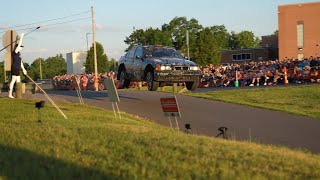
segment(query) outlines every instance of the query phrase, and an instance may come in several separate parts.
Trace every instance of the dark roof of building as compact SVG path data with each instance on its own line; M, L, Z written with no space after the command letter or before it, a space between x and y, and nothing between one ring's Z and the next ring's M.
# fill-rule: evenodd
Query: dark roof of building
M250 48L236 49L231 50L225 49L227 50L220 50L223 51L239 51L254 50L262 50L271 49L268 47L260 47L258 48Z
M306 3L302 3L288 4L284 4L278 5L279 7L284 6L293 6L302 5L306 5L319 4L320 2L304 2Z

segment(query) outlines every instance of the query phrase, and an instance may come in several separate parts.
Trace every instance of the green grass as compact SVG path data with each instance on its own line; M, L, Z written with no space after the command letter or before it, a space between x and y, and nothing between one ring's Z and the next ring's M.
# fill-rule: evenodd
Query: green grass
M197 93L189 93L186 95L208 99L240 104L252 106L257 107L270 109L278 111L283 111L294 114L306 116L318 119L320 119L320 85L308 85L306 86L277 87L264 88L248 89L234 90L216 91Z
M37 123L37 109L35 109L33 101L0 98L0 108L1 112L0 125L0 179L117 179L276 179L320 179L320 156L303 151L293 150L287 148L256 144L247 142L226 141L221 139L197 136L192 136L176 131L128 114L122 114L122 120L115 119L112 112L97 108L82 106L75 104L64 104L60 106L67 116L68 120L63 119L58 112L48 104L42 111L43 123Z

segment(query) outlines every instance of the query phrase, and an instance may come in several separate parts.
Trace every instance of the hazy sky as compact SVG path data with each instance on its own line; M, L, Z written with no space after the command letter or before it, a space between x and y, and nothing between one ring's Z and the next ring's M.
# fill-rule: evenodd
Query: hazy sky
M313 2L316 0L205 0L163 0L159 1L145 0L55 0L29 0L3 1L0 7L0 38L2 38L3 32L5 27L9 27L33 23L29 26L14 27L18 33L28 33L31 29L21 30L17 30L30 27L41 26L90 17L91 17L90 7L93 6L95 11L95 16L97 41L102 43L108 57L118 59L124 52L126 45L124 42L126 36L130 35L134 26L138 29L141 29L161 27L164 23L169 23L175 16L183 16L197 19L201 25L205 26L220 25L225 25L229 32L245 30L253 31L257 36L272 34L278 27L277 6L283 4ZM25 61L30 63L39 56L45 58L61 53L65 56L67 52L86 50L86 33L91 33L91 18L84 20L41 28L26 37L23 43L25 47L22 52L22 56ZM79 15L47 22L35 23L40 22L76 14L83 13ZM4 51L0 53L0 61L3 61ZM92 36L89 34L89 44L92 44Z

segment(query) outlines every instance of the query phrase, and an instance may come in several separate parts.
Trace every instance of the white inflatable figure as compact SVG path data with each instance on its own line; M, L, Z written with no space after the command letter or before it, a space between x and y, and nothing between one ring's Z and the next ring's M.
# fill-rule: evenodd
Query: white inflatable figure
M10 84L9 94L9 98L14 98L12 94L13 90L13 87L16 82L19 83L21 82L20 73L21 68L23 70L23 74L27 75L27 72L24 67L23 63L20 56L20 50L21 52L23 45L22 47L22 42L24 35L24 33L23 32L20 36L19 42L16 46L14 52L13 50L12 55L13 61L11 71L12 76Z

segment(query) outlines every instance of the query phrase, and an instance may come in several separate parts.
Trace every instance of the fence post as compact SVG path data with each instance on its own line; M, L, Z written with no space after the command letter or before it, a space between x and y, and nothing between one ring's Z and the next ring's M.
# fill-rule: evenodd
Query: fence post
M173 93L176 94L177 94L177 90L178 92L177 87L177 83L173 83Z
M287 85L288 83L287 73L287 69L288 68L284 67L284 84Z
M140 80L138 83L138 90L142 90L142 82Z

